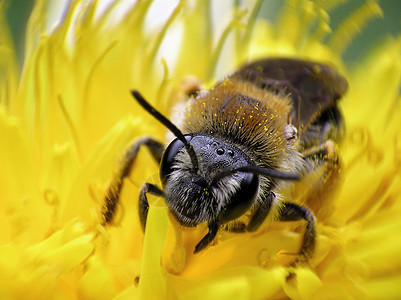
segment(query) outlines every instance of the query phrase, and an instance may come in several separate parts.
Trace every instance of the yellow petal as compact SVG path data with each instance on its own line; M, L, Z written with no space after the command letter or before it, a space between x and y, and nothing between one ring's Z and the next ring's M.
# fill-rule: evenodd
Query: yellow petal
M291 278L287 280L287 282L283 287L285 293L292 299L311 299L323 286L323 284L319 278L314 272L309 269L301 268L297 268L292 271Z
M143 254L140 279L139 280L139 297L145 299L165 298L168 294L168 287L165 276L165 271L162 269L161 262L162 253L164 242L169 224L165 207L160 207L150 206L147 222L143 247Z
M85 298L104 299L111 299L118 294L113 282L113 279L109 271L102 262L98 261L97 257L91 257L88 261L86 268L87 268L86 272L79 281L79 290L80 296Z

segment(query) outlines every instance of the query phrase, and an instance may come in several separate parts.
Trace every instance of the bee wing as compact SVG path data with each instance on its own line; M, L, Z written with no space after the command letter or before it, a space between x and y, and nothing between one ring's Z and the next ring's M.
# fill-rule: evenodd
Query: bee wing
M283 92L290 95L293 102L293 106L292 117L294 117L299 128L303 130L309 126L324 111L336 105L336 103L346 91L348 86L346 79L339 74L334 66L309 61L286 58L274 58L259 60L251 63L244 66L230 76L230 78L248 81L264 89L268 89L277 92Z

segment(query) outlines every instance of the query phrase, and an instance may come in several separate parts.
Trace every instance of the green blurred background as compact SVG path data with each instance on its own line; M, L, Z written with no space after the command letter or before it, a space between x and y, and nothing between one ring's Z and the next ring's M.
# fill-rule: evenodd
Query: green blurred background
M358 61L365 52L365 49L368 49L390 35L398 37L401 33L401 0L382 0L380 3L384 13L384 17L371 20L362 30L360 34L354 39L352 43L347 49L343 56L346 63L352 64ZM25 26L35 1L31 0L9 0L6 18L11 26L11 31L16 47L20 63L22 59L24 50ZM369 0L349 0L332 11L330 24L334 30L343 19L350 14L353 10ZM262 15L270 20L275 21L277 15L284 2L283 0L266 0L262 6L260 13Z

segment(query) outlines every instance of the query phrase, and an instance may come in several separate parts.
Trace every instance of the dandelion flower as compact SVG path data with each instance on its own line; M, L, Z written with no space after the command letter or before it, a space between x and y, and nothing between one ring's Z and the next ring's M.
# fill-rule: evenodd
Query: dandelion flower
M220 23L214 21L210 1L180 1L174 5L140 1L128 6L121 1L110 1L107 6L101 6L101 1L70 1L58 23L50 30L46 27L48 1L38 0L35 4L27 26L26 48L22 73L18 73L15 53L4 17L4 1L0 5L0 138L1 142L0 159L2 170L0 174L1 221L0 250L0 298L5 299L130 299L134 297L195 299L216 298L257 299L400 298L401 270L400 250L401 206L401 135L398 129L401 122L400 88L401 78L401 38L389 38L351 69L342 62L341 55L358 30L371 18L382 14L376 1L368 1L356 9L333 33L329 25L330 11L342 1L287 1L274 25L256 16L262 1L219 12ZM138 196L142 183L158 181L158 167L146 151L142 151L123 187L113 223L106 225L100 213L105 192L118 168L117 164L129 143L144 135L163 139L166 130L132 100L129 91L137 88L166 116L179 95L179 82L187 76L194 75L208 87L247 60L269 56L287 56L334 62L348 79L350 90L341 102L347 128L346 136L339 149L342 162L340 181L332 190L314 197L307 197L301 190L297 194L317 215L317 250L307 266L289 266L285 252L297 252L304 225L300 222L273 224L255 233L238 234L221 232L216 243L201 253L192 254L193 245L202 238L205 228L177 229L161 199L151 198L146 233L142 233L138 215ZM151 24L153 11L163 5L166 18L156 24Z

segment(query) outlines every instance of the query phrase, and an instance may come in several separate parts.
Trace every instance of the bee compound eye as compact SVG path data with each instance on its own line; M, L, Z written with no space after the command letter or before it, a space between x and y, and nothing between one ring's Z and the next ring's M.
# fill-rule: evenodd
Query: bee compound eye
M184 143L178 139L174 139L167 147L163 154L160 166L160 177L163 184L166 181L167 177L172 171L172 167L176 156L181 149L184 148ZM185 137L188 142L191 140L191 136L187 135L185 135Z
M239 187L236 191L230 198L225 206L225 210L222 216L222 222L228 222L236 219L245 213L253 204L258 192L259 188L259 176L256 174L239 172L238 174L241 178Z

